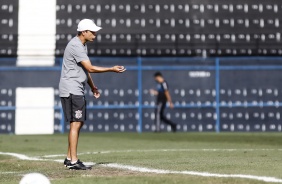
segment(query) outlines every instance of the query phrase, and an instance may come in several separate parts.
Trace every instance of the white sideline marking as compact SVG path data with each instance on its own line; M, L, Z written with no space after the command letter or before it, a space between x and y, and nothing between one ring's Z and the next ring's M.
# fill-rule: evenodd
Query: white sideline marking
M226 152L247 151L282 151L282 149L154 149L150 150L113 150L105 151L91 152L79 153L78 155L98 154L103 154L118 153L122 153L139 152L180 152L178 151L189 152L199 151L208 152L215 152L219 151ZM52 155L48 155L40 156L44 158L49 158L65 156L64 154L56 154Z
M22 172L14 172L10 171L12 172L0 172L0 174L18 174Z
M133 166L114 163L109 163L111 164L98 164L105 167L120 169L127 170L144 173L166 174L178 174L189 175L207 177L228 178L233 178L250 179L260 181L275 183L282 183L282 179L277 178L273 177L261 176L250 175L236 174L220 174L204 172L188 171L176 171L170 170L154 169L142 167ZM47 161L62 162L62 160L56 160L42 159L35 157L30 157L23 154L14 153L10 153L0 152L0 155L7 155L15 157L22 160L43 161Z
M45 159L42 159L34 157L29 157L25 155L16 153L2 152L0 152L0 155L6 155L15 157L21 160L25 160L40 161L45 161Z
M257 176L252 175L232 174L218 174L205 172L185 171L175 171L169 170L153 169L142 167L140 167L125 165L113 163L109 164L105 164L105 166L113 168L121 169L126 170L134 171L144 173L166 174L179 174L190 175L206 177L210 177L227 178L236 178L249 179L267 182L277 183L281 183L282 181L282 179L274 178L275 177Z
M2 152L0 152L0 155L6 155L15 157L21 160L25 160L36 161L46 161L43 159L33 157L29 157L25 155L16 153ZM10 171L12 172L0 172L0 174L18 174L22 172L14 172Z

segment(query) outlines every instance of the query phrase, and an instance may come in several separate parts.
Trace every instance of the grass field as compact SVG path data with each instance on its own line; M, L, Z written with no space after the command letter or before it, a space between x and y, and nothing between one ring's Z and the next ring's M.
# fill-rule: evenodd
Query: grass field
M0 184L17 184L25 173L38 172L46 175L50 179L52 184L67 184L118 183L122 184L131 183L159 183L163 184L180 183L191 183L195 184L202 183L214 184L237 183L251 184L258 183L268 183L257 179L262 176L272 177L273 181L282 182L282 134L247 134L239 133L227 134L223 133L219 134L211 133L178 133L174 134L170 133L157 134L149 133L139 134L135 133L109 133L99 134L81 133L78 151L82 154L78 157L83 161L92 162L96 163L91 171L69 171L60 163L54 160L63 160L66 147L67 135L22 136L6 135L0 135ZM253 179L240 178L233 174L252 175ZM213 176L203 176L195 175L194 171L201 174L217 174ZM17 157L5 154L8 152L22 154ZM226 174L224 178L215 176L223 176L219 174Z

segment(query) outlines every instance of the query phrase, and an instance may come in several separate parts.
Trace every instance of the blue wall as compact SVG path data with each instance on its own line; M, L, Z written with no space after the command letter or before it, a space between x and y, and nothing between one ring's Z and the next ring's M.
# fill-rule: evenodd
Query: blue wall
M167 116L178 123L178 131L218 131L281 131L281 124L280 117L282 101L282 89L280 83L282 79L282 58L261 58L241 57L233 58L145 58L123 57L112 58L101 57L92 59L92 64L102 66L125 65L128 71L123 74L108 73L102 74L92 74L95 83L102 91L101 99L95 100L87 88L86 98L88 105L87 121L83 131L98 132L116 132L120 131L141 132L152 131L154 119L154 98L148 93L149 89L154 88L155 84L153 77L154 71L161 71L169 84L172 97L176 109L167 109ZM61 114L60 101L58 94L58 85L60 74L59 58L56 67L26 67L0 66L1 87L0 94L0 133L14 133L15 103L15 88L20 87L55 87L55 132L63 132L68 130L68 123L65 124ZM170 131L170 127L163 126L163 131Z

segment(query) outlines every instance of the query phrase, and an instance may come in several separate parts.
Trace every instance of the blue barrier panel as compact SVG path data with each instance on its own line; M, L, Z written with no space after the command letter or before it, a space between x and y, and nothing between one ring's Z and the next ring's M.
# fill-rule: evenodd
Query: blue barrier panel
M140 132L153 130L153 110L155 107L154 98L149 95L148 89L154 85L152 74L156 71L162 71L169 82L170 88L175 104L175 110L173 111L168 109L168 115L170 118L180 122L178 127L179 131L214 131L218 132L225 131L281 131L280 116L280 109L282 106L282 98L279 84L282 67L282 58L276 57L263 57L197 58L174 57L168 58L136 58L126 57L124 58L99 57L95 58L91 58L94 64L105 66L117 64L125 65L127 69L127 74L119 75L105 74L99 75L95 75L94 79L101 87L105 94L109 93L109 95L95 101L91 99L87 107L89 113L90 121L94 120L99 121L98 125L94 123L89 125L93 126L95 131L112 131L135 131ZM1 66L1 59L0 62L0 76L4 79L1 83L1 89L14 89L20 85L10 81L13 75L21 76L20 87L41 86L47 86L57 88L57 81L55 79L59 78L60 72L60 66L48 67L29 67ZM0 112L4 114L0 119L0 124L5 125L10 124L14 119L7 120L2 117L6 117L5 112L16 111L15 103L8 105L3 105L6 97L0 96L3 103L0 107ZM56 94L56 105L53 110L60 113L57 124L59 132L63 133L67 130L68 125L64 123L64 119L60 105L58 94ZM39 84L35 76L40 76L45 79L47 78L51 80ZM207 74L208 78L200 78L202 74ZM242 96L243 91L248 95ZM52 78L48 77L52 71ZM87 92L88 98L92 95ZM90 128L84 130L90 132ZM169 130L164 127L163 131ZM60 64L63 59L59 59ZM96 113L100 114L96 117Z
M219 103L220 105L220 95L219 91L220 89L220 63L218 57L216 60L216 75L215 79L216 91L216 132L220 132L220 108Z

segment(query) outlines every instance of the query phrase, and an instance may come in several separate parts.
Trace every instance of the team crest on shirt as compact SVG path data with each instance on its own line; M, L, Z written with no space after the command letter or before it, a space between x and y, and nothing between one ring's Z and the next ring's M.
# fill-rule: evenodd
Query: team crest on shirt
M81 110L77 110L76 112L75 110L75 118L80 119L82 116L82 111Z

